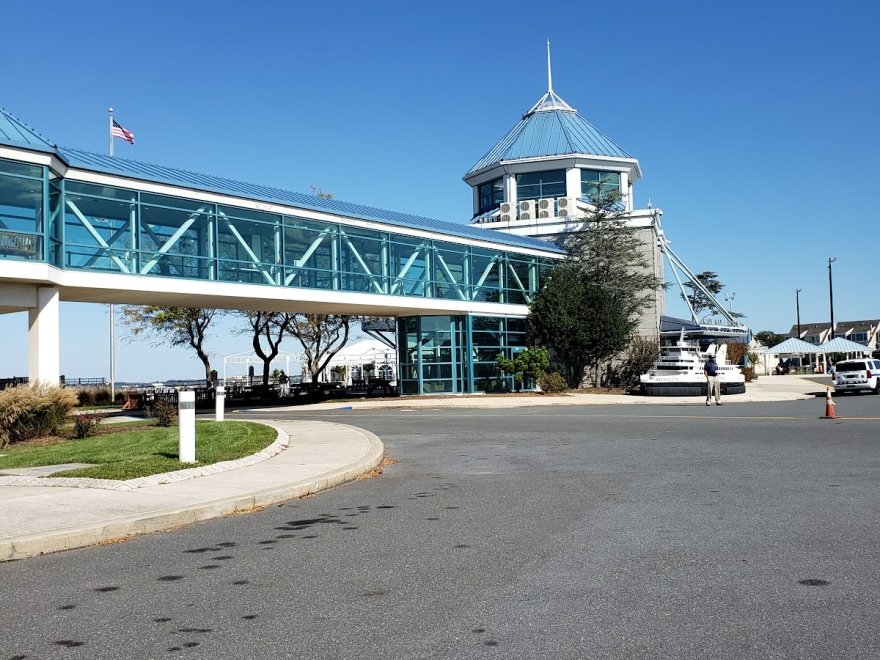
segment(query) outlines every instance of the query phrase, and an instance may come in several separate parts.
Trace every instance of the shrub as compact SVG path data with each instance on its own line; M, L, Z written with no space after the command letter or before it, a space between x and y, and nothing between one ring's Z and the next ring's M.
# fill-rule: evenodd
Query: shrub
M110 403L110 393L109 388L94 388L94 395L95 403L101 405L106 405Z
M640 376L650 370L660 353L660 348L658 340L635 336L629 345L620 363L616 368L613 381L616 381L616 385L630 391L638 390L640 386Z
M85 388L87 389L80 389L76 390L76 394L78 401L77 405L80 407L88 407L93 406L96 402L95 394L93 390Z
M563 392L568 390L568 384L565 378L558 372L544 373L538 379L538 381L542 391L546 393L554 393Z
M759 353L750 350L747 354L749 361L750 368L752 373L750 380L754 380L758 378L758 374L755 368L759 363L761 361L761 357Z
M733 365L742 365L744 356L748 353L748 345L743 343L731 343L727 345L727 362Z
M154 404L149 411L149 416L154 417L158 426L163 427L168 427L172 426L176 423L178 416L178 411L177 406L167 399L158 397Z
M100 423L103 419L104 415L100 413L80 413L74 417L74 438L81 439L94 435Z
M39 382L32 385L23 385L3 390L0 394L0 448L15 442L56 434L64 419L77 402L77 395L75 391Z

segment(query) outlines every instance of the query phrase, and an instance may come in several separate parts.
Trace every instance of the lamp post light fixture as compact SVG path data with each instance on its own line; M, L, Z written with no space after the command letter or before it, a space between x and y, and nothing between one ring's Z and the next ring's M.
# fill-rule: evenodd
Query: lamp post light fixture
M832 268L832 263L837 260L838 257L828 258L829 284L829 293L830 315L830 335L829 340L834 339L834 322L833 299L833 291Z
M732 302L735 298L736 294L736 292L732 292L734 293L727 295L729 294L725 293L725 299L728 303L728 312L731 313L732 311Z
M796 300L797 336L798 339L801 339L800 310L799 312L799 294L801 291L801 289L796 289Z

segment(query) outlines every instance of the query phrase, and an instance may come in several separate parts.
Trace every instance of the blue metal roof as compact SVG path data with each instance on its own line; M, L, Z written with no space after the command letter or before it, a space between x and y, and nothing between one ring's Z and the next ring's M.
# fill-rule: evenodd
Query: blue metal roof
M465 177L505 161L579 154L629 159L634 158L563 102L548 104L540 102L466 173Z
M533 238L519 236L462 224L351 203L332 198L322 198L315 195L295 192L157 165L69 148L57 148L58 155L72 168L104 173L150 182L166 184L306 209L336 214L352 218L378 222L404 228L419 229L469 239L486 241L499 244L543 250L549 252L562 252L557 247L548 242Z
M0 143L21 146L37 149L41 151L54 151L54 145L34 130L2 108L0 108Z
M547 241L446 221L367 206L254 184L158 165L93 153L77 149L58 147L0 107L0 143L53 152L72 168L120 176L137 180L176 186L319 211L406 228L424 230L466 239L480 240L503 245L542 250L548 252L563 252Z

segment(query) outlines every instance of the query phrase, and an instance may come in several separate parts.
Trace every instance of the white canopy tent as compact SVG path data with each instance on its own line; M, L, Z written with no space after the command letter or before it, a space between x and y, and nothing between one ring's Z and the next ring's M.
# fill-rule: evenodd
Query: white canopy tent
M328 365L327 374L335 367L345 367L345 384L350 385L353 380L359 380L364 378L363 366L367 364L374 364L373 375L384 378L390 382L397 380L397 352L383 342L375 339L363 339L343 347L331 360Z
M820 345L812 344L796 338L789 338L777 345L766 349L767 354L778 355L816 355L817 365L821 354L821 370L824 374L828 372L827 354L845 353L848 358L852 356L871 356L872 350L866 346L841 337L837 337Z
M224 357L223 376L223 382L226 383L227 379L227 365L244 364L247 368L251 365L256 365L255 373L259 367L260 374L262 374L263 361L253 350L245 351ZM279 353L273 360L271 364L277 364L282 361L285 366L284 372L289 378L291 363L301 368L303 362L303 358L302 354L285 353Z
M821 355L822 371L827 371L826 352L821 346L809 343L797 338L789 338L784 341L766 350L766 354L778 356L785 355L798 356L811 355L815 355L818 364L818 356Z
M825 353L845 353L849 359L851 353L857 356L871 357L873 351L869 347L847 339L842 337L837 337L822 344L820 347Z

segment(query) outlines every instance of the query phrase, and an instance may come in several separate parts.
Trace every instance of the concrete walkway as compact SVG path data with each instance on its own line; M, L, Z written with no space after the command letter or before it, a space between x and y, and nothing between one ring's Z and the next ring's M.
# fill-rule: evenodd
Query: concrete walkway
M22 482L35 477L0 476L0 561L17 559L105 542L259 508L306 495L350 481L378 466L382 461L384 448L380 440L370 432L345 425L322 422L271 422L279 431L279 442L287 446L269 458L256 462L248 458L230 462L208 473L196 474L201 468L191 469L189 478L165 478L165 483L145 484L135 488L118 489L113 486L85 483L92 480L65 480L67 485L51 486L55 479L42 479L44 486Z
M352 480L380 465L385 450L379 438L367 431L347 425L313 421L267 421L280 432L276 443L257 455L223 463L130 481L43 478L38 470L3 470L0 474L0 561L19 559L52 552L106 542L263 507L316 492ZM377 400L340 401L292 407L283 410L312 410L392 408L499 408L541 406L621 404L703 405L702 397L651 397L578 393L562 395L423 397ZM809 399L826 389L820 379L792 376L767 376L747 385L747 394L727 396L724 403ZM276 408L259 410L268 418Z
M540 394L506 395L476 395L405 397L394 399L369 399L329 401L321 403L279 408L273 410L311 410L370 409L391 407L408 409L458 407L481 408L501 408L539 406L602 405L616 404L637 405L669 405L704 404L704 397L697 396L653 397L623 394L601 394L572 392L558 395ZM814 398L816 394L824 394L826 387L831 385L830 377L815 376L811 377L789 375L785 376L763 376L748 384L744 394L725 396L724 403L733 403L785 401Z

